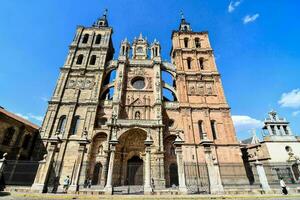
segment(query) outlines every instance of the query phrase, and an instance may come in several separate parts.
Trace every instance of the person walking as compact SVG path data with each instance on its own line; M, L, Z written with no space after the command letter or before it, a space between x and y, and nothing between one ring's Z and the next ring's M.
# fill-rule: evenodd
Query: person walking
M68 175L64 180L64 186L63 184L64 193L67 193L68 188L69 188L70 183L70 179Z
M280 185L282 188L282 193L285 195L289 194L288 193L285 182L284 181L282 177L280 179Z

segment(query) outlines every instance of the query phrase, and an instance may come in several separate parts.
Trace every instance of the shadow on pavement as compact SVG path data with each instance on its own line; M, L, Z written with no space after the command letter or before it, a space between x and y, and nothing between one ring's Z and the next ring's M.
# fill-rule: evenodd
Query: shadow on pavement
M0 192L0 197L5 196L9 196L11 194L8 192Z

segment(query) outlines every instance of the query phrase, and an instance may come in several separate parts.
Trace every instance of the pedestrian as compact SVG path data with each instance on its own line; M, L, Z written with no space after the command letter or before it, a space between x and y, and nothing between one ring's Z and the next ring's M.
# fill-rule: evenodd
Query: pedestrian
M68 175L64 180L63 189L64 189L64 193L67 193L67 191L69 187L70 183L70 179Z
M289 194L288 193L285 182L284 181L282 177L280 179L280 185L282 188L282 193L285 195Z
M88 181L88 188L91 188L92 182L91 178L89 178Z

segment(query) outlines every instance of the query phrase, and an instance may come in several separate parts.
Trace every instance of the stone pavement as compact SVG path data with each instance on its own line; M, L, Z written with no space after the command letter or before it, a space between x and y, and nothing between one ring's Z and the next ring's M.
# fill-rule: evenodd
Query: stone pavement
M78 199L90 200L88 199L94 200L98 199L109 200L129 200L127 199L134 200L154 200L158 199L169 200L180 200L182 199L187 200L189 199L194 200L198 199L220 200L226 199L235 200L243 199L248 200L292 200L290 199L296 200L300 200L300 195L289 195L285 196L281 195L235 195L237 196L229 195L164 195L160 196L158 195L154 196L140 195L125 195L103 196L93 196L81 195L59 194L44 194L22 193L0 193L0 199L15 200L54 200L60 200L71 199L75 200Z

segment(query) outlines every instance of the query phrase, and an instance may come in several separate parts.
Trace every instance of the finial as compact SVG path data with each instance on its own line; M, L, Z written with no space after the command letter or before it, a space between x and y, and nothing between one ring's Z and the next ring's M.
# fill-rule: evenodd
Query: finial
M108 9L105 9L103 15L105 18L107 17Z
M182 10L180 11L181 17L181 19L184 20L185 18L184 19L184 14Z
M142 34L143 33L140 33L139 38L139 39L143 39Z

